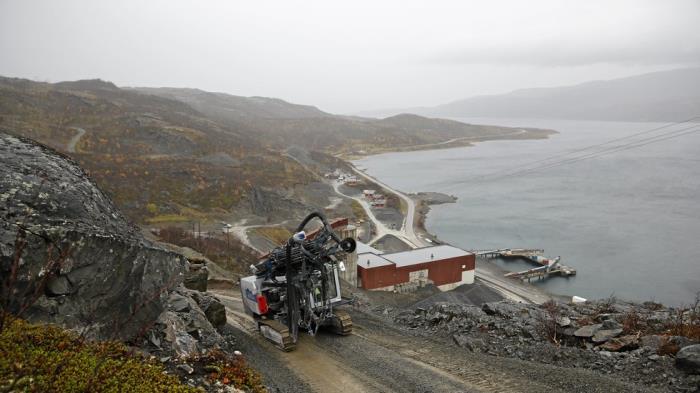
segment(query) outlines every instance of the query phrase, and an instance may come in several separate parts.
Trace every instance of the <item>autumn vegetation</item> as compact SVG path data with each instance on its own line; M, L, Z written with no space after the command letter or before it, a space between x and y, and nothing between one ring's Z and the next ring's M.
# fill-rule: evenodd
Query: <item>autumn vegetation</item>
M265 147L240 126L216 123L181 102L118 88L110 83L97 80L52 84L0 77L0 129L11 134L26 136L63 152L79 128L86 130L71 155L131 220L138 223L165 224L197 219L215 218L237 206L253 187L292 188L313 181L313 176L302 169L297 162L276 151Z
M55 326L28 323L20 319L12 319L0 334L0 392L59 392L63 393L80 392L200 392L200 390L182 383L178 377L167 370L163 364L119 342L92 342L73 332L67 331ZM211 381L244 389L251 392L265 392L260 375L248 366L242 358L228 356L221 352L215 352L206 357L195 359Z

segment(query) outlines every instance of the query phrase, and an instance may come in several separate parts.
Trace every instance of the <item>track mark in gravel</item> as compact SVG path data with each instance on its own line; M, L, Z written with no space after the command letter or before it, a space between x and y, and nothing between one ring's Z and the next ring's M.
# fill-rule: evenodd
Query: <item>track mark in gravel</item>
M315 338L319 346L332 353L335 357L343 359L343 363L348 365L354 372L362 373L368 380L390 386L388 389L376 389L376 391L391 392L472 392L480 391L454 376L447 378L442 372L438 372L419 361L415 361L398 352L369 341L355 334L344 337L338 337L328 334L320 334Z
M306 382L313 390L320 393L331 392L343 392L352 393L381 391L386 392L393 390L373 380L369 380L358 370L353 369L346 364L342 364L342 359L337 359L329 353L327 348L320 347L313 338L300 331L299 342L295 350L291 352L283 352L276 348L259 334L255 321L242 310L242 300L238 297L216 291L211 292L224 303L227 314L227 320L228 324L237 328L249 336L251 340L257 342L261 348L266 348L270 354L287 366L289 370Z
M298 345L294 351L287 353L282 353L280 357L286 361L293 369L297 373L318 392L334 392L343 393L385 391L393 390L362 377L353 369L327 353L325 348L321 348L314 342L314 338L306 335L300 335Z
M492 369L481 370L482 366L478 365L473 361L466 359L456 363L436 360L436 354L445 354L446 348L429 348L427 342L419 344L412 344L392 340L387 337L382 338L365 336L353 333L378 346L393 350L403 355L405 359L417 365L458 383L466 384L481 392L491 392L495 393L506 392L529 392L534 387L524 388L522 381L512 380L504 375L496 376L496 371ZM545 386L541 386L541 391L553 391Z
M374 333L370 335L357 332L353 333L377 346L392 350L403 355L407 359L431 368L444 375L446 374L463 382L479 391L488 392L528 392L537 391L554 393L558 390L533 381L515 379L510 375L483 364L473 357L459 349L437 344L426 338L415 338L383 325L378 321L373 321L368 318L363 318L363 322L358 325L365 331ZM361 317L354 312L353 317Z

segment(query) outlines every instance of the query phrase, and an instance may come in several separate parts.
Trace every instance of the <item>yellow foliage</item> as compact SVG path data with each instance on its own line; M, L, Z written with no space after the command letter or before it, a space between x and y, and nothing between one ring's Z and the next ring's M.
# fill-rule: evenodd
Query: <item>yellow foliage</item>
M177 214L165 214L161 215L158 215L154 217L146 219L146 222L150 224L167 223L184 222L189 221L189 218L185 216Z
M148 203L146 206L147 211L152 214L156 214L158 210L157 205L154 203Z
M277 244L282 244L286 242L292 235L290 231L285 228L277 226L271 227L257 227L252 230L259 235L267 238L271 240Z

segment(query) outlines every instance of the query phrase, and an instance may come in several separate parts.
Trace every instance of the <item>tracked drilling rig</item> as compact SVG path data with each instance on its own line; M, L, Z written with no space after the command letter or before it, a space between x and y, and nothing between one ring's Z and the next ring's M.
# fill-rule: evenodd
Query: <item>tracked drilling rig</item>
M284 351L290 351L294 349L298 340L299 329L305 330L311 335L315 335L320 327L329 327L335 334L348 335L352 330L352 322L350 317L345 311L335 308L342 303L340 284L338 270L344 271L344 264L337 259L343 253L352 253L356 246L355 240L351 238L341 239L336 235L323 214L316 212L310 214L301 222L293 236L283 245L272 250L262 262L251 266L253 275L240 279L240 285L244 307L254 318L262 335ZM308 237L304 229L314 217L322 222L322 228Z

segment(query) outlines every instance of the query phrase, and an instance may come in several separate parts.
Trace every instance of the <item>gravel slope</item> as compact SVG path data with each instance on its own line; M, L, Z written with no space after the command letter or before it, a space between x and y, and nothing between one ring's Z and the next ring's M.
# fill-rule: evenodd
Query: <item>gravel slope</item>
M260 337L240 309L240 296L234 291L219 292L233 323L225 328L236 336L246 357L264 376L266 383L279 391L356 392L513 392L653 392L643 386L635 386L585 370L569 369L514 359L501 358L469 352L441 338L418 337L408 329L395 325L387 319L358 310L351 310L355 328L352 335L344 337L323 333L313 337L302 335L296 351L289 353L280 352Z

